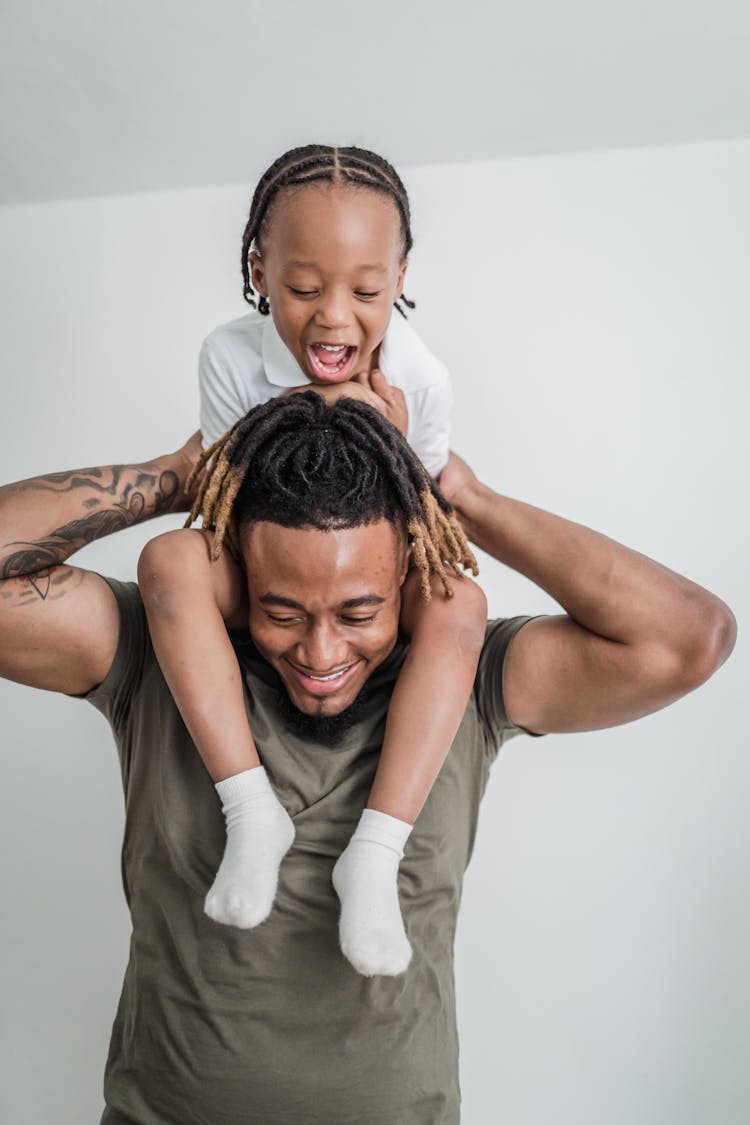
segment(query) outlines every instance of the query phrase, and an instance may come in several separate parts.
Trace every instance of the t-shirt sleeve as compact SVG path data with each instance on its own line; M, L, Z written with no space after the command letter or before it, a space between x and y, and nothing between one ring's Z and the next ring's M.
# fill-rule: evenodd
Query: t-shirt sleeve
M232 425L245 415L254 403L250 402L240 375L229 353L221 344L214 333L203 342L199 356L200 425L204 449L223 436Z
M107 718L115 732L121 730L128 717L132 703L142 681L144 670L152 652L149 632L144 609L137 584L133 582L123 582L103 576L115 595L120 615L120 627L118 643L114 659L109 671L103 682L83 697Z
M474 687L474 696L480 720L484 726L489 750L489 761L494 760L502 744L510 738L521 733L534 734L516 725L509 719L505 707L503 691L503 674L506 657L513 639L524 625L533 619L529 616L519 616L511 618L494 620L488 623L485 642L480 659Z
M453 394L451 380L447 368L443 367L444 377L429 386L410 395L407 404L414 417L410 417L409 438L412 447L431 476L436 479L447 463L450 446L450 426L453 403Z

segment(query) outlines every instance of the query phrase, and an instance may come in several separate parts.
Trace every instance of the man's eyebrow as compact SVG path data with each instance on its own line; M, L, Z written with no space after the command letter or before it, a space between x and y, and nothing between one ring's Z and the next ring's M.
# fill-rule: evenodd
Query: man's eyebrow
M290 598L271 592L259 596L259 602L264 605L279 606L305 612L304 605ZM371 594L345 600L336 607L345 610L365 607L384 605L386 598Z
M385 603L386 599L384 597L373 595L365 595L360 597L349 599L341 603L338 608L343 609L352 609L362 607L378 606Z
M299 603L287 597L270 592L259 597L260 604L281 606L293 609L304 610L304 607Z

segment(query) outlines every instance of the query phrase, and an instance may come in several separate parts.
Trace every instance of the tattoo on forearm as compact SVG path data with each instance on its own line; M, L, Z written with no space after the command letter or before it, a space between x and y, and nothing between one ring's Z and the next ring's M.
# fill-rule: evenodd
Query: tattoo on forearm
M146 516L155 516L169 511L179 492L179 480L176 473L170 470L150 473L139 469L133 483L125 483L120 490L120 497L113 506L93 511L89 515L66 523L43 538L32 542L12 541L4 545L2 562L0 566L0 580L32 574L39 580L39 597L46 597L44 580L41 575L87 544L138 522ZM59 492L69 492L79 488L95 489L103 494L116 495L124 469L122 465L107 469L79 470L73 473L52 474L9 487L17 491L37 490ZM101 504L97 497L82 501L83 508ZM107 474L112 474L109 483L98 483Z
M49 491L59 493L70 492L82 487L89 488L110 495L115 495L122 475L128 466L122 465L114 465L106 468L94 467L41 475L32 479L19 482L9 486L14 492L37 491ZM156 479L154 474L139 473L136 484L146 480L152 483ZM107 484L107 478L111 474L111 478Z

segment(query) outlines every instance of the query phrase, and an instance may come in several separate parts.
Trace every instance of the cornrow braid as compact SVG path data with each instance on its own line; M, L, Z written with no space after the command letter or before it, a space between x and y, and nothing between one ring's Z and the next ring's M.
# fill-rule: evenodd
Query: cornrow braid
M253 307L257 307L250 277L249 255L253 245L258 249L274 203L280 191L288 187L320 182L360 185L390 196L398 209L404 246L404 257L408 256L413 246L409 202L406 188L392 165L376 153L353 146L343 147L310 144L289 150L276 160L261 177L254 192L248 220L243 234L241 257L244 299ZM415 303L402 295L394 304L404 318L406 309L416 308ZM258 312L268 316L270 306L266 297L258 296Z
M289 527L315 527L325 531L362 526L383 518L402 527L410 537L413 563L419 568L421 592L427 602L431 597L431 576L440 578L446 597L453 597L449 575L462 576L462 568L478 574L477 563L454 512L400 432L370 405L345 396L329 406L318 393L311 391L273 399L253 409L201 455L187 486L204 474L186 526L201 518L205 527L214 530L212 556L217 559L224 543L238 559L240 528L263 520Z

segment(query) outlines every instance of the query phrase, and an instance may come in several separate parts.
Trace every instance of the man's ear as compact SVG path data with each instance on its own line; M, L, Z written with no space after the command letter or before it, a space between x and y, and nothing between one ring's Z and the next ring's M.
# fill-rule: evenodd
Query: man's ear
M401 563L399 577L399 587L403 586L412 564L412 558L411 545L407 538L402 548L401 557Z
M265 281L265 264L260 256L254 250L249 254L248 259L252 286L260 296L268 298L268 293Z

